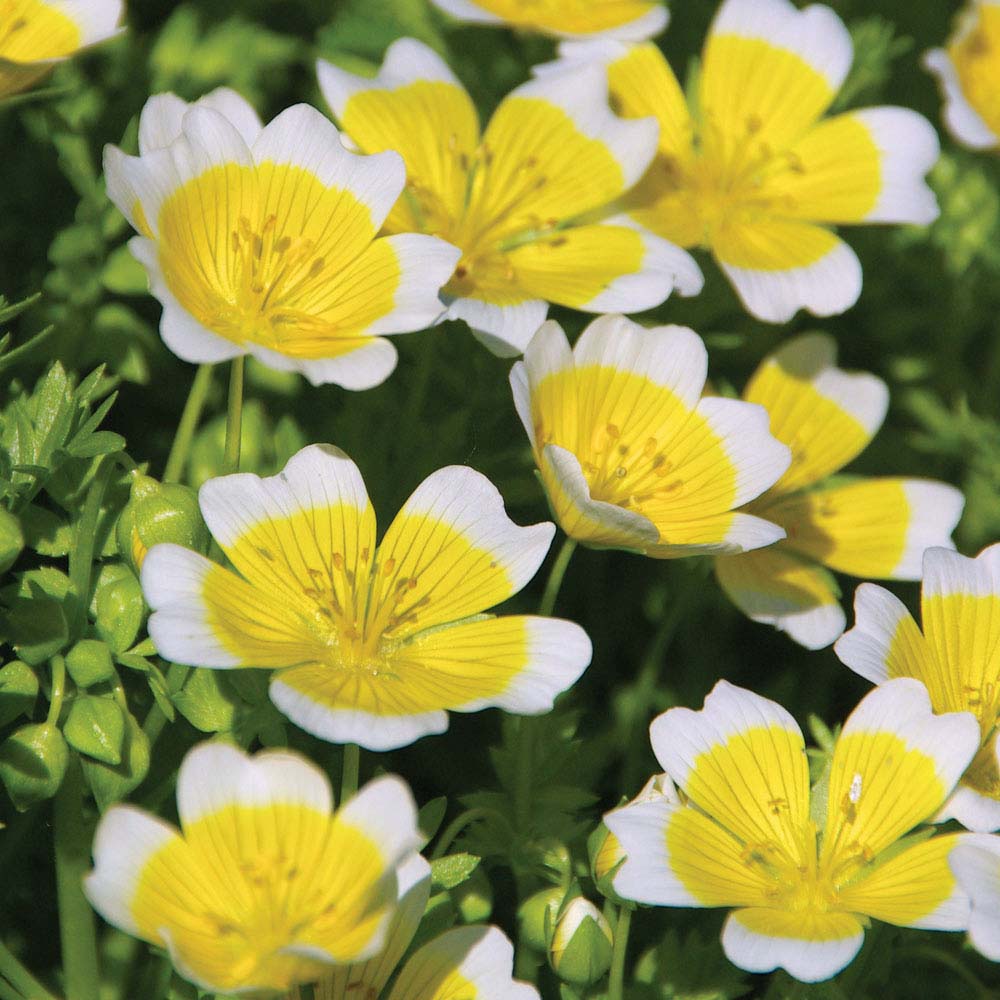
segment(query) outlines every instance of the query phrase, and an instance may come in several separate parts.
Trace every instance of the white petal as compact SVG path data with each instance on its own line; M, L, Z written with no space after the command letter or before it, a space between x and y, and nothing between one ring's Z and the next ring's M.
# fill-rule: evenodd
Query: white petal
M861 265L854 251L839 239L832 250L818 261L808 266L771 271L751 270L719 262L748 311L760 320L773 323L787 323L799 309L805 309L814 315L824 317L841 314L855 304L860 296L862 281Z
M123 30L118 27L124 13L124 5L121 0L48 0L48 5L63 13L76 23L81 33L80 48L90 46L118 34Z
M934 547L949 549L955 548L951 536L963 512L965 501L963 494L956 488L947 484L929 480L912 479L904 481L903 488L910 511L903 552L899 562L891 574L891 578L903 580L920 580L923 572L923 557L925 550Z
M970 942L983 955L993 961L1000 961L1000 838L992 836L967 837L954 847L949 856L949 864L958 881L969 895L972 907L968 930Z
M167 543L151 546L143 562L141 574L144 595L153 612L148 621L148 632L160 655L171 662L205 667L228 668L239 665L241 660L219 642L209 620L202 596L204 579L215 565L199 553L174 544Z
M654 118L624 120L617 117L609 108L607 76L602 66L583 64L566 67L564 71L547 74L530 80L514 89L507 98L529 98L545 101L563 110L585 136L603 142L622 170L625 188L631 187L642 177L655 155L659 136L659 126Z
M276 804L296 804L325 815L332 813L333 799L329 781L323 772L307 758L288 750L269 750L250 756L231 744L207 741L196 746L184 757L177 777L177 806L182 825L186 828L200 819L233 805L260 807Z
M803 982L817 982L829 979L853 961L862 946L864 934L860 927L854 936L828 941L813 941L800 938L769 937L750 930L739 921L739 911L734 911L727 919L722 932L722 945L727 958L736 966L749 972L766 973L780 967L786 969L791 976Z
M528 300L515 305L503 306L471 298L452 299L448 306L446 318L466 321L477 340L499 357L514 357L521 354L534 334L545 320L548 310L548 303L542 300Z
M944 822L949 819L954 819L966 829L979 833L986 833L1000 830L1000 800L983 794L960 782L934 818L934 822Z
M880 153L881 190L876 205L865 218L870 222L929 224L939 216L939 210L935 196L923 179L940 157L940 146L936 132L926 119L914 111L900 107L874 107L856 112L852 115L867 127Z
M264 128L252 146L253 160L257 165L268 162L298 166L310 172L325 186L345 189L369 209L374 230L379 230L405 185L405 165L398 153L391 151L365 156L349 152L341 141L340 133L330 120L310 105L298 104L284 110Z
M853 60L853 47L850 35L840 18L828 6L812 5L800 11L788 0L726 0L719 9L710 30L710 35L733 34L746 38L760 39L775 47L791 51L825 77L832 91L838 91L845 79Z
M264 365L277 371L295 371L301 373L314 386L333 384L352 391L363 391L381 385L394 371L398 360L396 348L383 337L357 338L357 346L348 352L327 358L305 359L289 357L256 345L250 345L251 354Z
M855 595L855 626L841 637L834 645L834 651L840 660L851 669L875 684L881 684L889 679L889 658L894 638L901 623L908 619L913 620L904 604L889 591L875 584L863 583L857 589Z
M1000 543L985 548L973 560L947 548L930 548L924 553L922 597L947 597L951 595L972 595L978 597L1000 596Z
M944 100L943 117L948 130L956 141L972 149L979 150L991 149L1000 145L1000 138L991 129L964 96L958 74L947 52L941 48L926 52L922 61L925 68L937 77L942 96Z
M387 864L394 868L407 856L418 849L423 842L417 824L417 810L411 791L405 781L393 774L387 774L370 781L337 810L336 819L360 830L378 846Z
M144 811L129 805L114 805L103 816L96 829L93 846L94 868L84 879L83 888L89 902L106 921L134 936L139 936L139 929L132 915L130 903L136 895L142 871L150 859L167 844L180 838L178 831L168 823Z

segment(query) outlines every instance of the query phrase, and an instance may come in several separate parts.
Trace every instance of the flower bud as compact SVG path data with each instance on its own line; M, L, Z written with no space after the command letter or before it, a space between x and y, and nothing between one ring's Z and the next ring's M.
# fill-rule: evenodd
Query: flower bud
M71 677L77 686L84 688L112 679L116 674L110 649L106 643L95 639L84 639L77 642L65 655L65 663Z
M0 668L0 726L5 726L23 714L29 716L34 707L39 689L38 679L32 668L22 661L14 660Z
M591 873L598 890L606 897L617 903L630 906L634 904L621 899L613 889L614 877L626 857L619 841L602 822L588 838L588 850L591 862ZM664 773L652 777L634 799L629 804L651 801L662 798L672 802L679 801L676 790L669 776Z
M140 581L127 566L120 566L121 573L110 577L104 582L99 581L94 601L95 631L102 641L116 653L121 653L132 645L141 627L145 614L145 606Z
M547 951L560 906L566 894L565 889L555 886L551 886L536 893L523 902L517 911L520 930L520 940L539 953Z
M63 779L69 761L69 750L63 735L55 725L45 723L25 725L16 730L0 747L0 776L16 808L21 811L56 794Z
M116 535L120 555L138 572L147 551L154 544L171 542L203 552L208 545L208 533L199 509L197 495L190 487L177 483L163 484L148 476L136 474L133 480L130 499L119 518Z
M6 572L13 565L24 546L24 540L22 530L18 518L4 509L0 508L0 573Z
M463 923L470 924L480 923L489 919L492 912L493 900L492 886L481 867L477 867L470 877L454 888L450 890L450 895Z
M589 901L582 897L576 897L563 908L556 923L549 951L549 961L552 968L562 981L579 986L588 986L598 981L609 970L613 948L613 934L610 926L600 911Z

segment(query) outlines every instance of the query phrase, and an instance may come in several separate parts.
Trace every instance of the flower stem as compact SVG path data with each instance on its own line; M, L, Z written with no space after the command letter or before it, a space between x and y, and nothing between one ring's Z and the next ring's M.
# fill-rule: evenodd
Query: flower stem
M533 717L521 716L518 721L514 736L516 743L516 782L514 790L514 811L515 827L522 836L526 836L531 822L533 754L537 728ZM578 543L567 535L550 570L539 607L539 616L551 616L569 564Z
M65 694L66 673L65 660L61 655L54 655L51 660L50 664L52 675L52 681L50 703L46 721L50 725L56 725L59 719Z
M40 983L33 976L4 944L0 941L0 998L10 996L19 1000L22 996L30 1000L54 1000L53 995Z
M344 803L357 792L359 781L360 751L358 744L350 743L344 745L343 756L340 804Z
M223 470L226 474L238 472L240 463L245 363L245 356L239 356L232 360L228 397L227 416Z
M98 1000L100 979L94 914L82 890L82 879L88 869L91 838L83 817L84 795L82 770L75 758L70 765L54 801L55 852L59 921L66 995L74 1000Z
M607 1000L622 1000L623 994L624 975L632 911L629 906L623 905L619 911L615 929L608 987Z
M187 463L192 442L211 386L214 367L212 364L202 364L197 369L181 416L163 474L163 482L176 482L182 479Z
M477 821L486 818L491 815L498 815L498 811L485 807L476 807L465 810L450 823L441 834L435 847L431 854L431 860L435 860L443 856L459 834L468 826Z

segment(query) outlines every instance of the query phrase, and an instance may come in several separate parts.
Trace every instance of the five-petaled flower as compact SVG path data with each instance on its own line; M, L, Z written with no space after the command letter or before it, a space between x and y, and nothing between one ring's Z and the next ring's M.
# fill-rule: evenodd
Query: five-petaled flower
M660 49L650 43L630 48L615 42L574 42L565 47L564 63L598 61L608 67L611 96L625 117L656 115L661 125L658 155L644 178L627 197L623 206L638 223L680 246L709 248L748 310L763 321L785 322L801 307L821 317L841 313L857 301L863 281L858 257L832 230L834 225L868 223L929 223L939 214L935 198L922 179L938 157L939 144L932 126L915 111L897 107L865 108L820 120L834 100L853 60L852 42L845 26L828 6L813 5L800 11L788 0L725 0L714 19L702 57L694 112Z
M433 0L436 6L461 21L489 25L508 25L518 30L563 38L581 38L606 37L628 42L642 41L660 33L668 24L668 12L659 0Z
M28 88L48 73L51 69L83 48L96 44L116 35L123 11L122 0L3 0L0 4L0 99Z
M220 90L189 107L173 94L156 95L147 102L140 121L140 157L127 156L114 146L105 147L105 168L109 195L139 233L128 245L148 273L152 292L164 306L160 329L166 345L184 360L203 363L251 354L272 368L302 372L313 384L333 382L350 389L365 389L381 383L396 366L396 350L383 335L424 329L444 311L437 292L453 270L459 251L439 239L412 232L377 238L385 219L403 188L406 174L400 156L390 151L366 158L347 151L335 126L306 104L288 108L264 128L252 108L232 91Z
M326 775L309 761L289 751L266 751L250 757L227 743L203 743L188 753L178 773L177 801L181 830L133 806L115 805L103 816L94 838L94 870L85 878L84 891L106 921L167 951L180 974L208 991L231 994L284 989L316 978L329 965L362 960L381 952L397 900L396 867L420 845L415 806L406 784L393 775L373 780L335 812Z
M933 49L924 55L924 65L937 77L944 101L943 118L948 130L957 141L972 149L994 149L1000 145L1000 0L971 0L959 20L957 28L946 49Z
M690 329L674 326L646 329L622 316L600 316L587 327L572 350L562 329L552 320L542 326L510 374L515 406L527 433L554 516L566 534L589 546L635 550L656 558L744 551L774 542L785 534L779 526L737 509L769 488L788 467L789 450L769 434L767 412L753 403L702 396L707 374L707 354L702 340Z
M373 750L392 749L447 728L447 711L476 711L493 705L522 715L549 711L554 697L575 682L591 659L591 642L579 626L562 620L522 615L492 617L481 613L517 593L534 575L547 553L555 528L550 522L521 528L507 518L500 493L482 474L457 465L434 472L413 492L377 546L375 513L356 465L337 448L315 445L304 448L273 478L241 473L208 481L200 488L200 506L209 529L240 575L182 547L168 543L151 547L142 566L142 586L152 609L148 630L162 656L183 664L219 668L268 668L276 671L269 686L273 703L305 730L334 742L354 742Z
M715 562L716 577L731 600L753 620L772 624L808 649L829 646L843 631L846 621L831 569L854 576L908 580L920 579L922 552L931 545L953 547L950 536L961 515L965 499L955 487L925 479L881 477L845 482L825 481L861 453L882 424L888 407L888 387L870 373L850 373L836 367L836 344L823 334L806 334L790 341L763 361L746 386L743 398L764 406L769 413L771 434L791 448L792 463L780 480L746 509L783 527L787 536L775 545L744 555L720 558Z
M477 925L454 928L439 935L416 949L396 972L418 929L430 896L431 882L430 866L420 855L411 855L398 869L398 906L387 934L384 950L368 962L336 967L314 984L314 1000L342 1000L347 997L377 1000L384 995L388 1000L539 1000L534 987L512 979L513 946L497 927ZM387 991L386 986L395 975L392 987ZM288 1000L300 1000L294 992Z
M388 232L412 230L435 234L461 248L463 255L444 291L452 318L463 319L491 349L506 356L519 354L547 315L548 302L592 312L637 312L661 304L675 285L683 295L700 291L703 276L688 254L618 214L613 204L643 175L656 150L656 121L624 121L612 113L607 102L607 80L602 66L584 66L523 83L503 99L482 134L475 105L446 64L432 50L413 39L402 39L391 45L375 80L360 78L321 61L318 67L321 90L344 130L363 152L397 149L407 164L407 187L386 221Z
M847 720L833 752L824 799L825 820L817 826L810 811L809 770L801 730L781 705L720 680L700 710L670 709L650 726L653 751L684 797L679 803L666 797L624 806L606 815L605 821L627 856L613 883L623 898L660 906L732 907L721 937L729 961L751 972L766 972L782 967L799 980L816 982L833 976L853 960L862 944L867 917L901 926L958 931L967 927L969 904L948 866L948 853L966 834L950 834L901 844L901 838L937 813L978 746L978 726L968 712L934 716L924 686L911 678L889 681L865 697Z
M980 749L939 818L953 817L972 831L1000 830L1000 769L997 722L1000 717L1000 579L1000 545L992 545L973 560L943 547L930 549L924 554L921 599L923 633L901 601L882 587L863 583L857 590L855 600L856 624L835 645L835 653L848 667L877 685L896 677L913 677L926 684L936 712L969 711L980 723Z

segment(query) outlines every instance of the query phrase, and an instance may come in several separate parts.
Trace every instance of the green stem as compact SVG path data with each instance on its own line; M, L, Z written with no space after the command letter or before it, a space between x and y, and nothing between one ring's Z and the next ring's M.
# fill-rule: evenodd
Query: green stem
M52 682L50 704L46 722L50 725L56 725L60 715L65 694L66 670L64 658L59 655L54 655L51 660Z
M518 718L516 729L513 734L516 744L516 783L514 791L514 813L515 827L522 836L527 836L531 820L532 792L532 779L534 767L533 754L537 728L533 717L524 716ZM567 535L552 565L544 589L538 612L540 616L550 616L554 610L567 569L578 543Z
M224 457L224 473L233 473L238 471L240 462L245 362L243 355L232 360L228 397L226 431Z
M192 442L198 427L203 409L211 387L214 366L210 364L202 364L197 369L181 416L163 474L163 482L176 482L181 480L186 467Z
M485 807L476 807L464 811L450 823L441 834L431 856L431 860L435 860L443 856L459 834L467 827L478 820L486 818L492 815L500 815L498 811Z
M95 473L87 494L75 532L73 546L69 554L69 575L75 599L72 608L71 634L75 639L81 635L86 624L87 609L90 603L90 594L98 524L105 492L113 465L112 461L102 460Z
M90 865L91 832L85 823L83 814L84 800L83 775L78 762L73 759L54 801L55 858L59 921L66 995L74 1000L99 1000L99 976L97 942L94 914L82 890L82 880Z
M357 792L359 780L360 752L358 744L350 743L344 745L343 756L340 804L344 803Z
M19 1000L23 997L29 1000L56 1000L53 996L29 971L4 944L0 941L0 984L12 992L8 994L0 994L12 996Z
M622 1000L624 984L624 975L632 911L627 905L623 905L619 911L618 917L614 933L613 948L609 976L607 1000Z
M578 543L572 538L567 536L564 541L553 564L544 589L538 612L539 616L549 616L553 613L566 571Z

